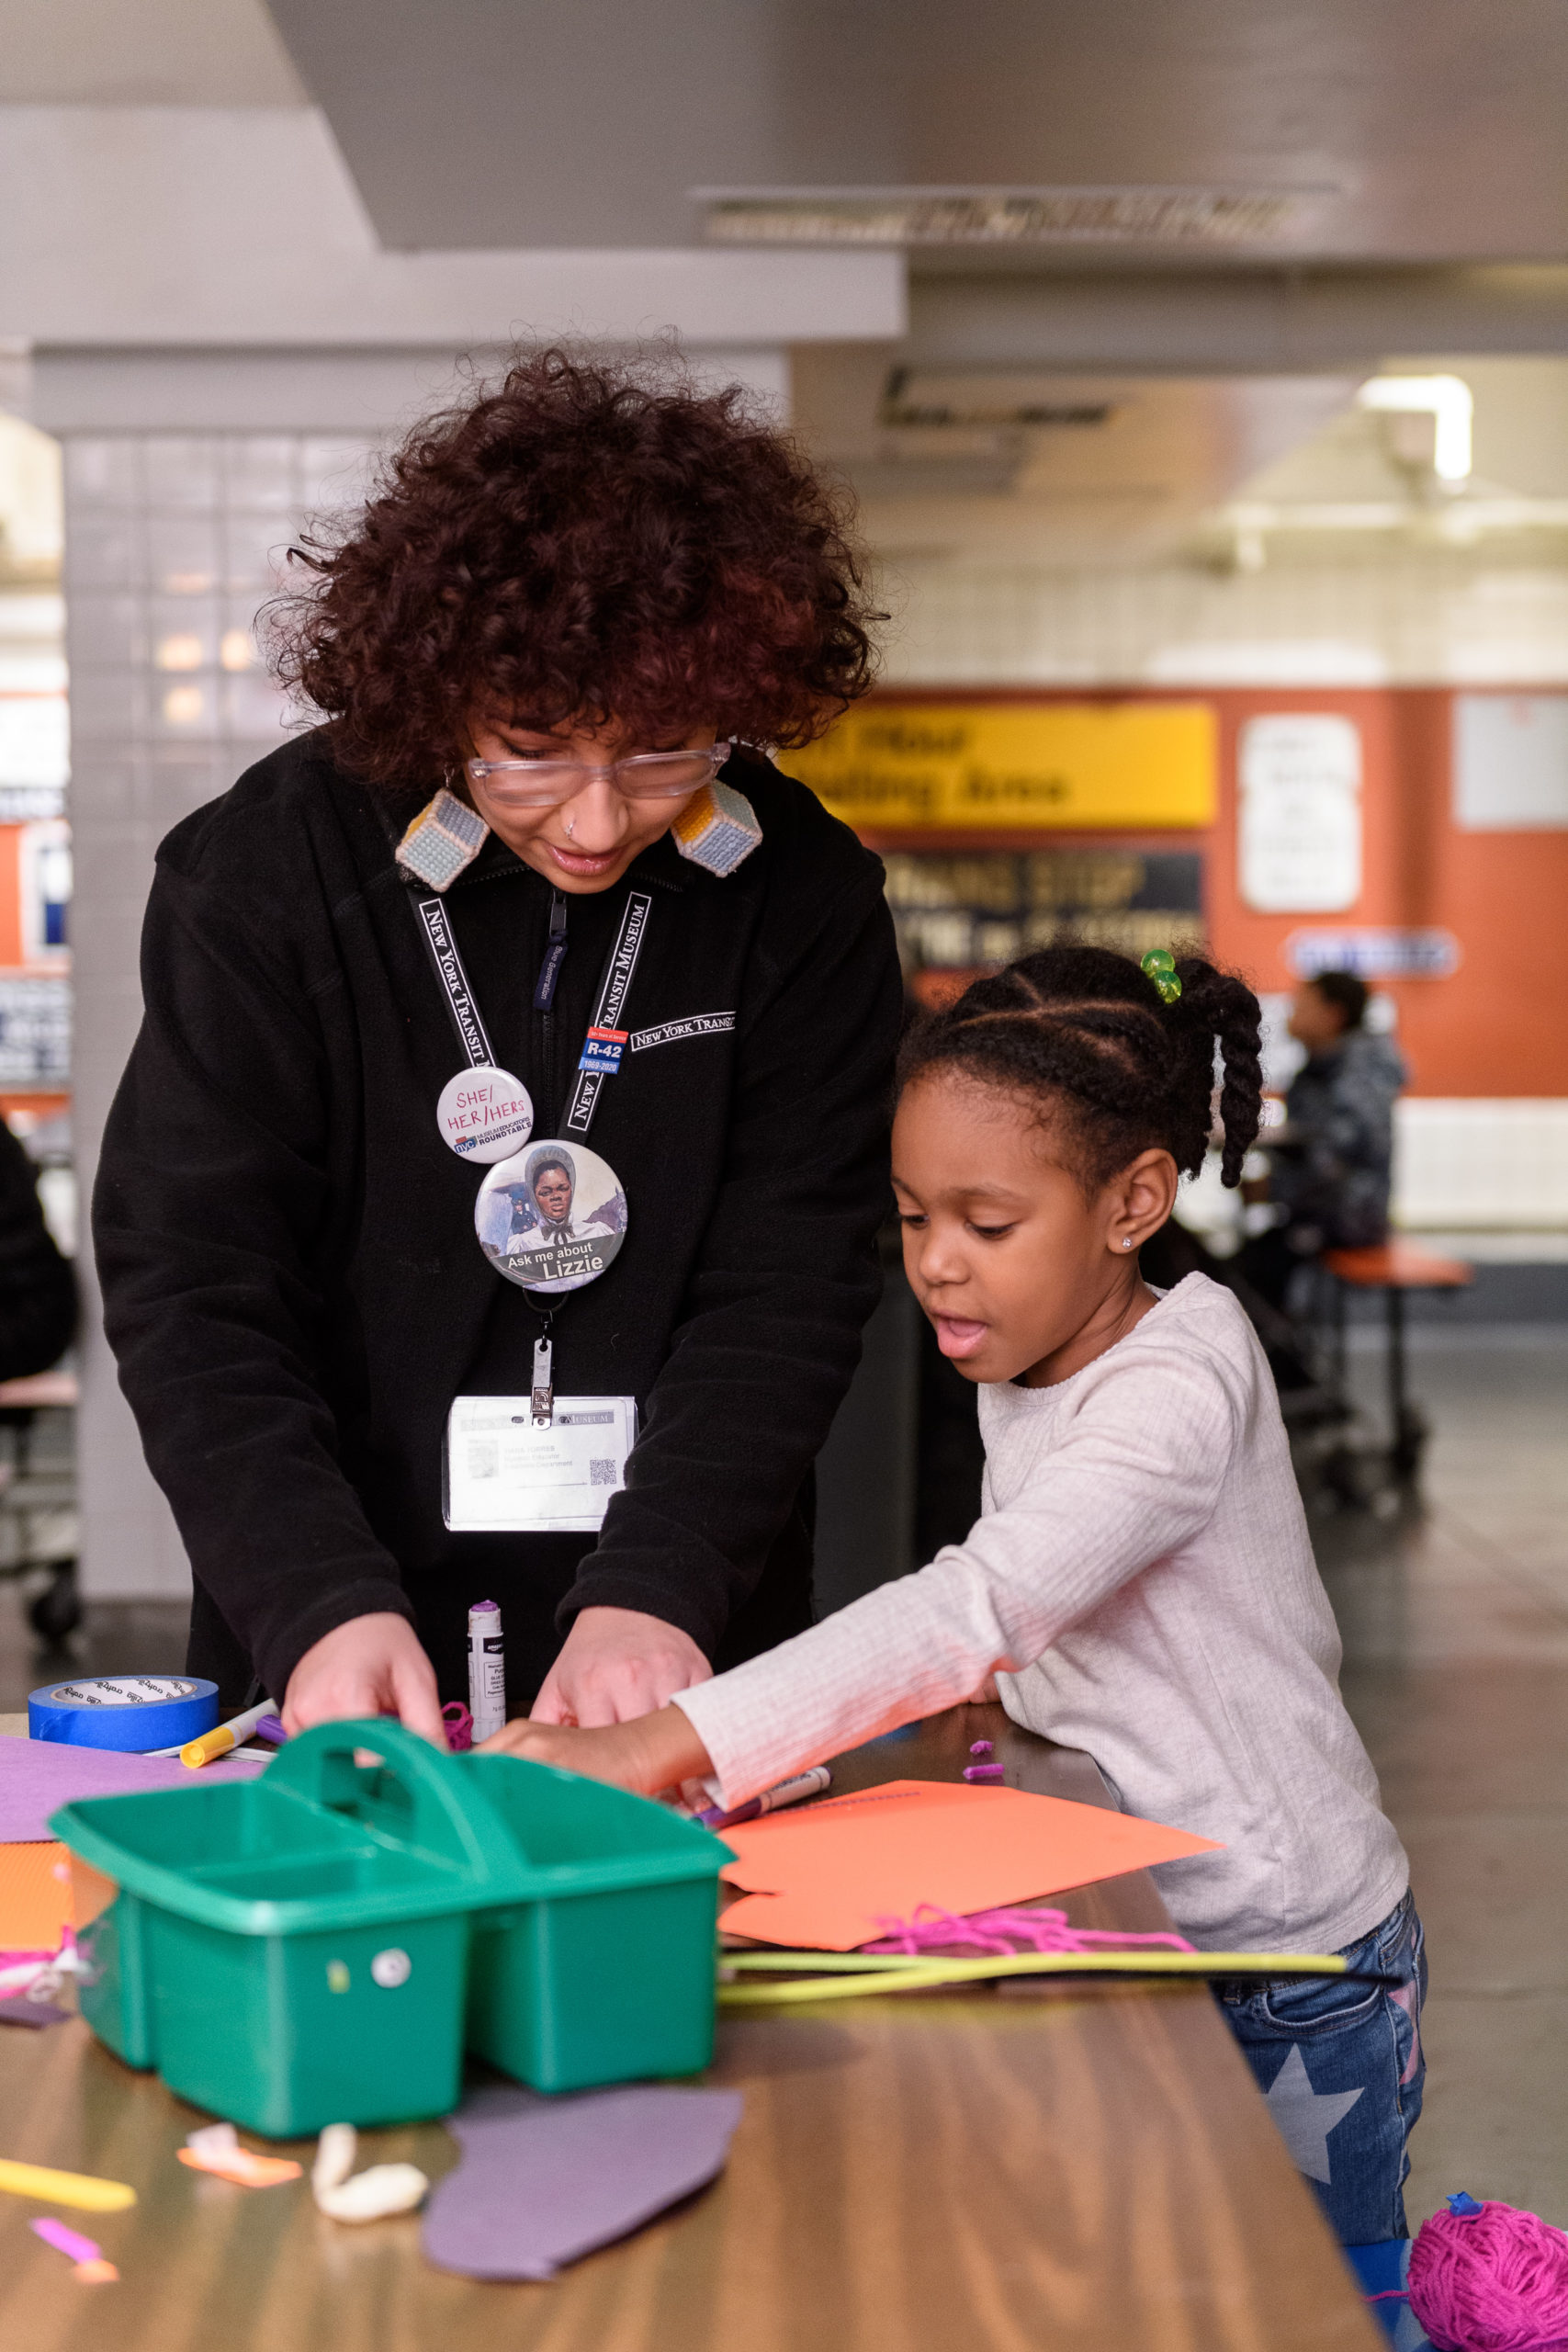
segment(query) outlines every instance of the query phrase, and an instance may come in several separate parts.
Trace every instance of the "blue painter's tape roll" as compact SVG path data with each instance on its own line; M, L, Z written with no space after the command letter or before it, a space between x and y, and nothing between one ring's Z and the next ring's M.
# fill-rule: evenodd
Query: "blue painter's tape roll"
M213 1727L220 1718L217 1684L187 1676L85 1676L38 1690L28 1699L29 1736L39 1740L141 1753L184 1744Z

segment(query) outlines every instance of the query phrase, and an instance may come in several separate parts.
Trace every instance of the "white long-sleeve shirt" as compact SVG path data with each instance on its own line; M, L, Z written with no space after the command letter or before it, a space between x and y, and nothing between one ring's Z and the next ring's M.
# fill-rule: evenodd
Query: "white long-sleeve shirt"
M1361 1938L1400 1901L1409 1879L1404 1852L1380 1807L1375 1773L1338 1696L1339 1638L1314 1558L1271 1377L1249 1322L1229 1292L1195 1273L1159 1301L1128 1336L1075 1375L1045 1388L985 1385L978 1407L987 1455L982 1515L967 1540L761 1657L676 1697L712 1758L721 1803L734 1806L795 1770L963 1700L994 1667L1009 1715L1028 1728L1094 1757L1124 1810L1220 1841L1223 1849L1160 1866L1156 1876L1179 1928L1208 1949L1335 1950Z

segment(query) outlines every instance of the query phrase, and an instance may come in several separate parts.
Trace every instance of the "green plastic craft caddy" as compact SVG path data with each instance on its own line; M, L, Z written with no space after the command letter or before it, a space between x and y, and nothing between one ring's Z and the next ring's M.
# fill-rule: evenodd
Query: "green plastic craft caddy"
M713 2037L717 1877L729 1850L705 1829L645 1799L550 1768L506 1757L443 1756L396 1723L368 1721L320 1726L289 1742L259 1779L70 1803L50 1819L73 1860L82 2009L96 2034L131 2066L156 2069L177 2095L264 2135L304 2136L336 2120L367 2126L446 2113L457 2103L465 2049L543 2092L698 2071L710 2061Z

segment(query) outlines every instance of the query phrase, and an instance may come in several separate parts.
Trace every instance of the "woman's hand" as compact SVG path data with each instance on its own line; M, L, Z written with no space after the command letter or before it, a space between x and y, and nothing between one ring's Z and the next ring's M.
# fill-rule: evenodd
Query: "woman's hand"
M434 1671L410 1623L398 1613L371 1612L347 1622L324 1635L303 1655L289 1679L281 1718L291 1736L323 1722L383 1715L397 1716L406 1726L445 1751L447 1745Z
M601 1728L581 1729L534 1720L515 1720L480 1745L479 1753L508 1754L569 1770L649 1796L689 1781L702 1781L713 1772L712 1761L693 1726L679 1707L667 1707Z
M535 1702L531 1719L537 1724L576 1724L586 1728L616 1725L662 1708L674 1693L712 1678L712 1668L700 1648L681 1630L648 1613L608 1607L589 1607L581 1611Z

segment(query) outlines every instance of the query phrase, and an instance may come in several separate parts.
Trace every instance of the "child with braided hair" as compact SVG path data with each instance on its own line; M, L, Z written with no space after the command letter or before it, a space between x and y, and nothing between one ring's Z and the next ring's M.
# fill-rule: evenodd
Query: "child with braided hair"
M732 1807L794 1770L965 1698L991 1673L1013 1720L1093 1756L1124 1808L1214 1838L1220 1849L1164 1865L1156 1874L1176 1922L1200 1947L1334 1951L1397 1982L1388 1989L1329 1981L1224 1986L1224 2010L1291 2147L1347 2244L1404 2236L1405 2140L1421 2107L1424 1951L1404 1857L1337 1688L1340 1642L1314 1559L1271 1378L1250 1324L1231 1293L1196 1273L1161 1295L1140 1278L1138 1250L1169 1217L1181 1173L1197 1173L1209 1142L1216 1043L1223 1066L1224 1181L1234 1187L1259 1123L1258 1003L1243 983L1198 957L1131 959L1096 947L1060 945L1025 956L911 1033L902 1057L892 1159L909 1281L945 1354L977 1385L987 1461L982 1515L966 1540L762 1656L682 1692L660 1712L597 1731L515 1723L490 1744L652 1792L694 1778Z

